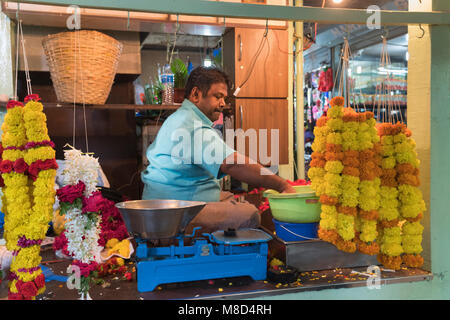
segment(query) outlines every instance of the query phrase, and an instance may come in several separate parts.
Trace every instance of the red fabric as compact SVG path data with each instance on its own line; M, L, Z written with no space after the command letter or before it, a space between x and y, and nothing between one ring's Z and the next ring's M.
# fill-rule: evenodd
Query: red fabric
M319 75L319 85L318 90L322 92L327 92L332 90L333 88L333 72L331 68L329 68L325 71L321 71Z

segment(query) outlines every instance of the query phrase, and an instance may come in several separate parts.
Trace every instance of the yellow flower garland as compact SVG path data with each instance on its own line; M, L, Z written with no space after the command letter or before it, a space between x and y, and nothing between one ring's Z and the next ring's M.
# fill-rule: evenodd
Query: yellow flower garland
M359 209L358 220L359 231L358 240L358 250L364 254L374 255L379 253L379 245L376 241L377 235L377 222L379 214L380 197L379 193L380 189L380 180L381 168L379 167L381 163L379 141L380 140L375 127L376 122L372 112L366 112L359 114L359 124L358 139L360 154L360 178L359 191L360 193L358 205Z
M398 191L399 208L401 217L407 220L402 227L402 245L404 253L402 260L405 265L409 267L421 267L423 264L423 259L420 254L423 250L421 245L423 228L419 221L422 217L422 213L427 209L423 200L422 193L418 187L420 183L418 178L420 161L417 158L417 154L415 150L415 142L410 136L405 127L402 127L402 132L393 138L396 143L395 147L397 164L396 170L398 175L397 179L399 184Z
M336 245L338 249L348 252L354 252L356 249L355 237L358 226L357 215L357 209L359 193L358 186L360 181L359 176L359 163L357 133L359 124L356 118L355 122L355 112L350 108L343 108L343 114L342 137L343 163L344 167L342 171L341 195L339 199L338 214L338 232L339 236Z
M379 232L378 241L380 244L380 253L377 257L379 261L387 268L396 270L400 269L401 263L401 254L404 252L401 244L401 229L399 225L400 214L398 208L398 204L397 173L395 169L396 164L395 149L396 144L394 140L399 128L389 123L383 123L378 126L378 130L381 140L381 150L383 158L382 163L382 169L380 195L379 224Z
M328 115L320 118L315 129L311 167L308 173L313 189L320 198L321 206L321 217L319 229L319 238L335 245L338 249L348 252L353 252L356 244L360 252L377 256L378 260L387 268L398 270L402 262L409 267L420 267L423 263L421 242L423 229L420 220L426 208L419 188L419 163L415 149L415 143L405 125L399 123L395 125L387 123L377 125L372 112L357 114L351 109L342 107L344 102L340 96L332 100Z
M4 195L4 211L8 213L5 217L5 234L8 249L14 252L15 256L11 264L11 273L16 276L9 284L10 298L19 299L35 299L35 296L44 292L45 288L42 271L39 267L41 261L40 252L40 243L44 238L52 217L55 194L54 187L56 172L55 154L47 131L46 120L42 104L37 101L38 96L28 96L29 100L24 107L9 108L2 128L4 132L2 139L5 149L2 155L3 160L15 161L22 158L28 167L35 165L37 174L32 184L25 173L10 172L1 174L5 182ZM22 291L18 285L27 287L28 291ZM30 291L30 286L35 289ZM31 145L26 144L31 141Z
M344 225L341 218L341 224L339 224L339 214L337 210L339 201L342 191L340 186L342 182L341 172L344 168L342 161L342 135L341 135L343 123L342 119L343 113L343 108L340 100L335 98L331 102L331 107L328 111L327 120L324 124L323 134L321 142L322 150L324 150L325 162L323 180L318 183L322 185L323 191L320 198L321 206L321 218L318 233L319 238L336 245L339 238L339 232Z

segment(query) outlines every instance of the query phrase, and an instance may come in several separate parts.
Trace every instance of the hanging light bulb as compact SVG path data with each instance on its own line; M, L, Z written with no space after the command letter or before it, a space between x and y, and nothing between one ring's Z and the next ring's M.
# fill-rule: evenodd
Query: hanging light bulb
M207 54L203 62L203 66L206 67L211 67L212 65L212 60L210 56L209 49L207 50Z

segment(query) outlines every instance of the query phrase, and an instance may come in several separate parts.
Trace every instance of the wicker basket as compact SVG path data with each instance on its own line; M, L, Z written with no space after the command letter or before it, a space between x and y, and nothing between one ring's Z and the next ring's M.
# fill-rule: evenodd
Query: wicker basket
M57 97L59 102L94 104L104 104L110 92L117 69L119 58L123 48L122 44L113 38L97 31L85 30L64 32L47 36L42 42L46 56Z

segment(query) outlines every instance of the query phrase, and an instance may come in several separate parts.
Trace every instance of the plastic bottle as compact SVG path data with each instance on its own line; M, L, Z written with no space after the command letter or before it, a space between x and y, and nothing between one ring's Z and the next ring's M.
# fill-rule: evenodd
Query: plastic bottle
M174 76L172 72L169 64L166 64L163 69L163 71L161 75L161 80L163 88L162 99L162 104L165 105L169 105L174 103Z

